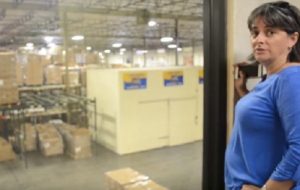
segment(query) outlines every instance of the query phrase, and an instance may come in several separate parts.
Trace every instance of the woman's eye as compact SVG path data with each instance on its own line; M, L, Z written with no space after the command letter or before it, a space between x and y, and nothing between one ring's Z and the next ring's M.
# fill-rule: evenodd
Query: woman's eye
M257 37L258 33L257 31L251 31L251 37L255 37L253 38Z
M267 36L271 36L276 32L272 31L267 31L266 34Z

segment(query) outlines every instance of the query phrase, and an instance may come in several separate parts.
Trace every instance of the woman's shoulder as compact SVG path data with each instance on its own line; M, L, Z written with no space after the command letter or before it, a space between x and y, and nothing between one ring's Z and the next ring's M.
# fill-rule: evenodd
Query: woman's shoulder
M300 66L300 62L294 62L286 64L286 68L287 67Z
M286 65L278 74L282 76L288 76L294 73L297 74L295 73L300 73L300 63L290 63Z
M273 78L272 83L276 84L276 86L283 83L284 85L287 82L295 80L300 81L300 63L289 63L291 64L287 64L282 70L277 73L272 77L270 78Z

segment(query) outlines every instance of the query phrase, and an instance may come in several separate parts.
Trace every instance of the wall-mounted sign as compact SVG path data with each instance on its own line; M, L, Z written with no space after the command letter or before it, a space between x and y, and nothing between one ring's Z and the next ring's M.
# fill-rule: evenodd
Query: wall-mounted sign
M168 72L164 72L163 75L164 82L164 86L176 86L183 85L183 71L166 71Z
M198 78L199 84L203 84L204 82L204 69L200 69L198 74Z
M144 72L140 72L138 73L124 73L123 76L123 80L124 88L125 90L142 89L146 89L147 87L147 74Z

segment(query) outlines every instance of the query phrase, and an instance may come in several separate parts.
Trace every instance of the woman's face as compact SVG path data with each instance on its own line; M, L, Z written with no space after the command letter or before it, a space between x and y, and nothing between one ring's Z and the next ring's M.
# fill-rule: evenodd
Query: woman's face
M289 35L284 31L278 28L266 26L262 18L257 18L252 26L251 31L251 42L253 50L253 55L257 61L266 65L276 62L286 62L290 49L294 46L297 41L298 37L298 33L293 34Z

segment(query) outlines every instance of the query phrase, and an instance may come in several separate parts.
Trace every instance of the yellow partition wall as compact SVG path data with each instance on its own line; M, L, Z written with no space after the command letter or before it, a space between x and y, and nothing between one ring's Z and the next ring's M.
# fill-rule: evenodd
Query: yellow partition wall
M166 146L178 145L203 139L203 84L199 82L199 76L200 67L173 67L175 68L135 69L92 69L87 71L87 93L89 98L96 98L98 110L97 119L97 129L94 133L96 140L108 148L120 154L124 154Z

